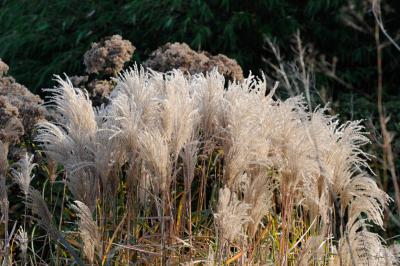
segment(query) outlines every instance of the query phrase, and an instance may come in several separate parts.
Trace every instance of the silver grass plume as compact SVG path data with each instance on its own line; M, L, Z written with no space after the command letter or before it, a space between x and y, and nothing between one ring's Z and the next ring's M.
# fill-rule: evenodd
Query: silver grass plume
M30 194L29 193L30 182L35 177L32 175L32 171L36 165L33 161L34 156L32 155L30 156L26 153L15 165L14 169L12 169L11 173L14 179L14 180L19 186L22 192L26 195Z
M390 198L385 192L379 189L375 181L371 178L361 175L359 175L352 178L345 190L345 191L351 195L343 195L347 201L350 197L349 210L349 219L348 223L350 224L354 222L362 213L367 215L365 220L369 220L383 228L383 214L384 208L388 203Z
M149 175L145 172L137 181L132 171L137 168L138 153L141 145L139 139L143 131L150 130L154 128L158 128L160 123L160 117L159 89L162 79L159 74L153 73L145 72L143 68L139 69L136 65L132 68L121 73L118 79L115 80L117 84L110 96L111 102L104 110L101 115L105 119L101 127L102 135L107 136L106 138L101 138L100 142L105 144L100 146L105 148L105 154L109 154L109 158L113 159L116 165L121 165L127 162L130 164L127 177L128 194L131 195L134 190L135 183L139 182L139 191L141 203L145 202L146 194L146 189L149 184L148 180ZM155 185L158 192L160 178L157 174ZM100 160L98 164L103 164ZM101 171L102 176L105 171ZM101 165L98 169L102 169Z
M264 142L264 138L259 138L262 136L261 127L260 114L265 113L265 106L269 106L273 92L266 97L267 89L265 80L256 80L251 76L240 83L234 83L229 86L225 96L226 100L224 112L226 127L224 128L223 141L223 148L226 155L225 178L229 184L232 184L243 172L254 164L268 165L269 159L260 155L265 154L269 147L268 143ZM260 149L264 145L264 150Z
M202 74L192 76L190 87L193 92L194 103L199 113L200 121L200 127L204 132L204 138L207 140L220 134L224 123L223 119L224 115L225 101L224 96L225 92L224 88L225 80L223 76L218 73L217 69L214 69L205 76Z
M248 212L250 220L247 226L248 228L248 234L251 239L253 239L257 231L260 226L262 220L270 211L273 206L273 200L272 202L274 186L273 183L274 180L265 174L260 174L253 178L249 183L244 190L244 202L250 205L251 207Z
M86 257L92 265L94 262L96 251L100 250L99 244L100 246L101 240L99 230L97 226L96 221L94 221L92 217L92 213L89 208L82 202L78 201L74 201L74 204L71 205L71 208L76 212L79 219L77 223L79 230L83 243L83 251Z
M43 229L47 231L47 232L54 240L58 240L58 232L54 225L52 221L52 215L49 210L46 203L42 197L41 193L37 190L31 187L30 186L26 204L31 211L34 216L34 218Z
M41 146L49 157L59 162L62 162L67 171L73 171L85 166L87 162L92 162L94 155L94 146L96 138L97 126L95 113L93 109L92 104L88 97L87 93L78 88L74 88L69 80L64 81L59 77L56 78L60 86L50 89L46 89L53 94L50 99L49 107L53 107L55 111L54 115L57 123L47 122L42 122L38 123L38 135L35 140L40 142Z
M16 236L15 237L21 252L20 256L22 257L23 265L26 265L27 259L28 242L29 240L27 233L22 227L20 227L17 232Z
M114 129L116 135L120 133L121 137L127 138L128 144L132 143L133 148L136 148L137 129L141 128L145 125L148 127L156 126L159 122L158 120L160 107L159 102L160 90L163 85L163 79L161 75L154 72L150 73L146 71L141 67L133 66L135 67L121 73L118 79L116 79L117 84L110 96L111 102L109 109L111 127L109 128Z
M342 265L375 265L380 266L394 265L398 261L389 250L382 244L383 240L375 233L369 232L366 228L365 220L359 220L350 225L347 225L345 235L339 241L339 255Z
M227 242L231 242L239 238L244 236L244 228L245 224L249 222L250 218L248 212L251 207L250 205L246 203L239 200L238 199L236 194L232 192L229 188L226 187L219 190L219 198L217 208L217 210L214 215L215 219L216 226L220 233L219 237L221 240L222 245Z
M57 122L42 122L38 123L38 134L35 140L39 142L45 153L52 159L62 164L66 170L68 186L75 198L85 202L89 206L93 208L98 186L98 180L93 170L88 167L94 166L97 144L97 125L96 114L88 97L87 92L77 88L74 88L69 80L64 81L59 77L56 78L60 86L47 90L53 94L50 99L49 108L54 108L54 115Z
M73 194L74 198L85 203L92 210L94 210L96 205L96 201L98 198L99 193L98 188L98 178L93 172L88 169L81 169L71 173L67 173L66 178L68 187L72 194Z
M141 206L145 206L145 205L150 199L150 194L152 182L151 183L152 175L146 168L144 164L141 164L140 175L139 173L138 184L138 199Z
M199 144L195 137L192 135L191 139L183 148L182 153L181 151L181 156L183 163L184 184L186 192L190 191L191 187L195 174L195 169L197 160L197 156L199 151Z
M177 159L181 150L191 137L196 122L197 110L194 105L190 93L189 86L189 82L185 77L183 73L179 71L174 71L164 76L166 77L162 89L162 94L161 105L162 107L160 116L164 134L170 145L170 149L176 160Z
M167 141L159 130L155 129L156 130L143 131L139 134L140 156L145 160L146 164L151 171L153 175L153 180L152 184L154 188L157 193L164 193L168 191L172 180L171 177L171 160Z

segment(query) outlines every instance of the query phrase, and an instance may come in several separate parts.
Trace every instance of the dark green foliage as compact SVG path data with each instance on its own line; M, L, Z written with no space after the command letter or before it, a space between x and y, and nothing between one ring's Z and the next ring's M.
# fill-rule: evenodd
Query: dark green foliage
M348 2L344 0L314 0L302 1L294 0L218 1L214 0L202 1L197 0L135 1L88 1L64 0L50 1L2 0L0 6L0 56L10 65L11 74L34 91L41 87L49 85L52 74L78 74L83 72L82 55L89 48L91 43L113 34L120 34L131 41L137 48L134 59L140 62L152 51L164 43L178 41L187 43L194 49L200 49L215 53L223 53L238 60L245 70L257 71L266 68L263 59L271 56L266 50L265 36L275 37L286 53L290 53L289 44L294 33L300 28L304 41L314 43L316 48L322 53L340 58L338 72L344 79L365 91L372 92L375 86L371 80L375 77L374 66L375 62L372 38L356 32L342 23L340 9ZM398 77L389 74L398 66L395 51L387 49L387 56L391 63L386 64L389 82L398 84ZM395 14L389 13L388 27L396 29L399 21Z
M10 74L23 83L28 85L30 89L34 91L39 88L49 85L52 75L65 73L72 74L83 73L82 57L85 51L89 48L91 43L111 34L122 34L133 26L128 21L127 16L119 5L119 1L48 1L44 0L32 1L19 0L15 1L2 0L0 6L0 56L12 66L12 70Z

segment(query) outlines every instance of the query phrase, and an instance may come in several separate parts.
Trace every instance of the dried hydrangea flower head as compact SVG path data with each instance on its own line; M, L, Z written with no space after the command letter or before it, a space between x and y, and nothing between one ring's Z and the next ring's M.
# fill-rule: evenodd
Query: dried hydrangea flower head
M217 56L212 56L207 53L206 53L210 58L209 63L209 67L207 71L210 71L213 67L217 67L219 72L225 76L225 78L233 79L238 80L242 80L244 79L243 72L241 67L236 61L236 60L230 58L225 55L221 54L215 55Z
M33 94L24 86L16 82L14 78L5 75L8 69L7 65L0 60L0 137L1 139L10 143L14 143L18 142L21 136L26 133L30 134L35 125L39 120L44 119L46 110L41 106L43 102L39 96Z
M239 80L243 80L243 72L241 68L235 60L231 59L224 55L220 54L213 56L206 52L197 52L193 50L185 43L167 43L156 50L151 54L149 59L144 64L145 66L157 71L164 72L174 69L179 69L184 72L192 74L209 72L212 68L217 67L219 72L225 76L225 78Z
M106 38L105 40L98 43L93 43L90 50L87 51L84 56L84 63L86 67L86 71L88 74L97 73L103 73L113 75L119 72L123 69L125 63L130 60L135 50L135 48L130 41L122 39L121 35L114 35L109 38Z
M19 118L19 112L16 107L9 103L8 99L4 96L0 96L0 140L9 143L17 143L21 137L24 133L24 128L20 119Z

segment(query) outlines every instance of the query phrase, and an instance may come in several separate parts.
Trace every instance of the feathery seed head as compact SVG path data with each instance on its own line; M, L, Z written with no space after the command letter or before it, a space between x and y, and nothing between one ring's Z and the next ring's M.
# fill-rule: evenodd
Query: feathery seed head
M26 153L24 157L19 160L15 165L17 167L12 170L12 175L14 179L14 180L19 186L22 192L26 195L28 195L29 191L30 183L34 177L32 174L32 170L37 165L33 163L33 160L34 156L32 155L30 156Z

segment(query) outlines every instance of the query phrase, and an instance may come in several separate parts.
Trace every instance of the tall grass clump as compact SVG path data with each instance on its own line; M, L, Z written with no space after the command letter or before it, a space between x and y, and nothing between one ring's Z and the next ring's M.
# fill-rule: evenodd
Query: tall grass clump
M275 78L249 76L239 80L228 80L225 72L218 69L198 75L176 70L162 73L136 66L117 75L126 60L114 56L119 67L107 82L111 90L98 101L90 92L90 82L74 85L73 79L57 77L58 86L46 90L49 96L45 109L37 104L39 118L26 120L25 104L30 98L14 101L15 86L4 87L3 103L0 113L5 113L0 142L0 184L1 234L0 257L2 264L107 265L135 263L149 265L221 265L225 264L250 265L398 265L399 246L389 246L378 234L384 229L383 212L391 200L385 192L378 188L368 163L370 156L362 147L370 142L360 120L339 123L338 118L330 115L327 107L312 108L310 89L312 85L310 70L303 64L301 59L286 73L284 67ZM135 48L116 35L108 48L117 47L128 59ZM12 151L18 142L34 133L35 140L17 153ZM290 92L290 84L295 84L289 99L281 100L275 92L280 86ZM116 67L113 60L104 65L94 65L102 71L108 67ZM107 51L99 44L92 47L95 60L97 51ZM282 85L271 83L275 79L281 80ZM304 90L306 98L295 94ZM12 193L19 190L19 201Z
M53 122L39 122L36 140L48 157L63 166L69 204L63 206L73 214L68 219L76 225L71 231L62 230L67 221L56 228L40 201L38 192L25 189L30 180L14 172L17 182L22 184L24 193L28 193L28 203L40 223L65 252L58 252L72 258L79 256L89 264L126 263L134 261L143 264L225 264L336 265L396 265L397 258L375 231L383 226L383 210L390 200L386 193L379 189L368 166L369 155L361 149L369 141L360 121L339 122L337 118L328 115L326 108L310 109L301 95L282 100L273 96L278 85L268 86L264 77L258 78L251 75L242 81L225 84L225 77L216 71L190 76L178 70L162 73L135 67L120 74L110 95L109 104L94 109L85 90L75 88L69 80L58 78L58 86L48 91L53 94L48 108L53 115ZM30 160L27 156L19 165L31 171Z

